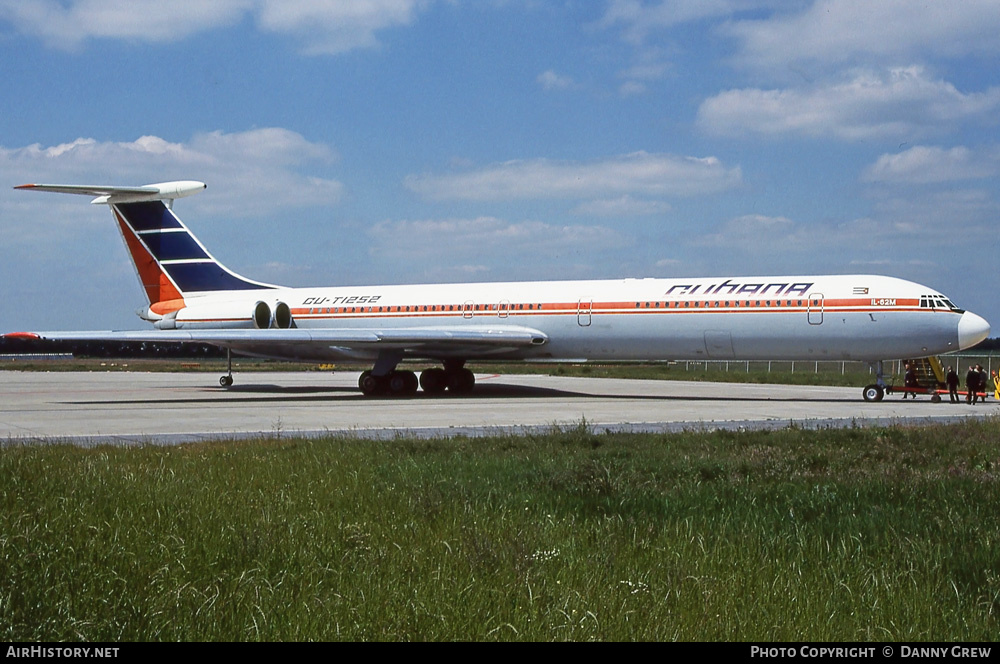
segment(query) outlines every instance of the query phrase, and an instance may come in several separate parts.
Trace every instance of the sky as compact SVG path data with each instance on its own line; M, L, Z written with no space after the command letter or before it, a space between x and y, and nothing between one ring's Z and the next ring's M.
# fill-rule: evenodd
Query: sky
M174 210L219 260L245 277L288 286L311 286L513 280L882 273L923 283L1000 327L1000 232L1000 5L996 1L814 0L0 0L0 331L145 328L134 312L147 304L109 210L82 197L13 190L23 183L138 185L175 179L207 182L205 192L175 202Z

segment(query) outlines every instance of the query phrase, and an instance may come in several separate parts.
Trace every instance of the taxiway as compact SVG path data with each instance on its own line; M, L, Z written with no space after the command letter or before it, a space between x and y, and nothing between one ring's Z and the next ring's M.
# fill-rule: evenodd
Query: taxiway
M904 401L895 394L878 403L865 403L858 388L607 379L528 375L478 375L475 394L461 397L365 398L357 390L357 372L240 373L235 386L225 390L216 384L217 376L207 373L86 372L82 373L1 371L0 376L0 443L11 444L35 441L87 444L169 444L219 438L245 438L266 435L318 435L349 433L369 438L391 438L405 433L424 437L534 431L585 424L593 430L664 431L691 428L774 428L788 426L818 427L940 421L1000 414L995 400L979 405L932 403L928 397Z

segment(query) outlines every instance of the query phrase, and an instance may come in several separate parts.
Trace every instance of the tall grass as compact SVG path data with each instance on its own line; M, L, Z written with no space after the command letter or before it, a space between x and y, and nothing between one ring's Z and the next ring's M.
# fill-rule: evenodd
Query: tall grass
M994 419L948 426L664 434L593 434L584 428L544 435L482 439L364 441L340 438L306 441L286 438L165 447L83 449L65 446L9 446L0 451L0 637L9 640L554 639L815 640L994 640L1000 603L1000 422Z

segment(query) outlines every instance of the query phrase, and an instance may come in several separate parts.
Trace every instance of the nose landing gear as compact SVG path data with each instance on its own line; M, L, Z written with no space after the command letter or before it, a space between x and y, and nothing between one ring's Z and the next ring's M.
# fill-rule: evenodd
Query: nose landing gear
M234 382L232 371L231 348L226 348L227 356L227 375L222 376L219 380L220 386L227 388L232 386Z
M865 387L863 391L863 396L864 400L870 402L883 400L885 392L883 388L876 384L872 384Z
M863 397L866 402L873 402L882 401L885 395L886 389L886 385L884 380L883 365L883 361L879 360L877 364L876 379L876 383L868 385L863 389Z

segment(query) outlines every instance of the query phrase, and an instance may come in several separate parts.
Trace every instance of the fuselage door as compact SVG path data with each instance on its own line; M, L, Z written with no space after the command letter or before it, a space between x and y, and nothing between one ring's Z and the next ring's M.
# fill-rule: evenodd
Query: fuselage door
M734 358L735 356L732 340L731 332L727 331L707 330L704 334L705 346L708 357L714 359L727 359Z
M463 318L470 319L473 317L474 303L472 300L466 300L463 305Z
M591 325L592 321L592 309L593 303L592 299L580 299L578 303L578 325L586 327Z
M821 293L813 293L809 295L807 307L807 320L810 325L819 325L823 323L824 305L824 295Z

